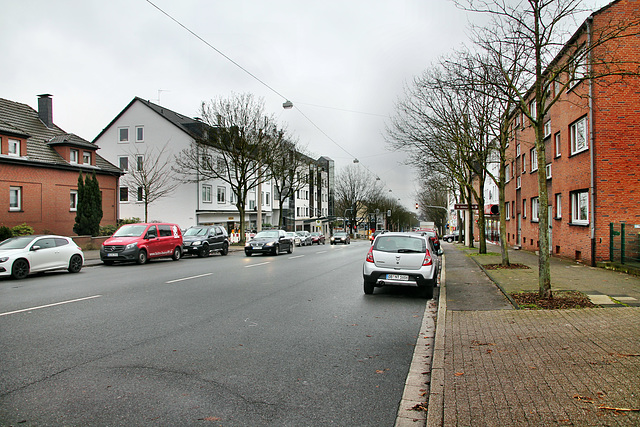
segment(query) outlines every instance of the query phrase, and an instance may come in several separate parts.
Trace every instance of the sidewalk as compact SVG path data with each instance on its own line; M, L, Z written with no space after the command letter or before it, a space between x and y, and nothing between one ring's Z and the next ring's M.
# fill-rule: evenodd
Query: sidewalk
M599 298L604 308L565 310L522 310L506 309L499 303L488 311L486 299L472 296L464 308L455 308L461 302L452 300L451 289L486 287L485 276L474 273L478 266L500 262L500 255L459 256L469 251L458 245L444 244L445 262L431 368L431 376L426 426L515 425L632 426L640 423L640 278L602 269L593 268L554 258L551 262L552 290L577 290ZM526 290L537 290L537 255L522 251L510 251L511 262L530 266L531 270L486 270L497 284L508 293ZM470 273L464 275L453 273L465 269ZM416 420L423 425L426 420Z

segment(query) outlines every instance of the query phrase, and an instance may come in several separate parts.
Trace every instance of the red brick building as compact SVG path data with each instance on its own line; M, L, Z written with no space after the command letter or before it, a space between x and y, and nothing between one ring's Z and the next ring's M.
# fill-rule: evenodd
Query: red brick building
M592 264L609 258L609 223L640 224L640 78L636 76L611 76L593 80L585 79L566 90L545 119L545 137L546 165L536 165L534 146L534 129L520 113L514 116L514 134L509 146L507 171L510 179L506 187L508 244L530 250L538 250L538 199L537 168L546 168L550 211L550 250L552 254ZM563 61L576 50L572 47L594 43L603 28L620 19L630 22L640 17L640 0L618 0L592 14L582 25L567 44L555 61ZM577 65L572 72L597 75L605 72L605 65L593 59L613 56L619 60L640 61L640 36L635 35L610 41L594 49L591 59Z
M33 227L36 233L52 233L72 236L75 221L77 201L77 184L80 171L91 175L95 170L102 196L103 217L101 225L115 225L117 217L117 191L121 170L97 154L98 146L75 135L67 133L53 123L51 95L40 95L37 112L27 105L0 98L0 225L11 227L25 223Z

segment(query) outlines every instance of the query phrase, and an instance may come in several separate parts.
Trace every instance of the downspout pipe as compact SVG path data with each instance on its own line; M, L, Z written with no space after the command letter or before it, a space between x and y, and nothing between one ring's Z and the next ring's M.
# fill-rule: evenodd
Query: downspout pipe
M595 222L596 214L596 205L595 201L596 195L596 181L595 176L596 172L595 163L595 152L594 129L593 131L594 121L593 90L593 79L589 77L589 115L590 171L590 191L591 195L590 200L590 231L591 253L591 266L596 267L596 236L595 238L596 226ZM592 42L592 29L593 15L586 19L587 29L587 52L589 59L588 64L590 73L593 73L592 66L592 54L591 50Z

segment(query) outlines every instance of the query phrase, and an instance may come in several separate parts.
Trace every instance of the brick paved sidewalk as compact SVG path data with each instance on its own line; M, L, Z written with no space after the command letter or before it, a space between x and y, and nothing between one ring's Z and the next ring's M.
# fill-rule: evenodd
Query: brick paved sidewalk
M450 311L446 313L444 364L444 426L569 425L590 426L594 425L621 426L640 425L640 413L602 409L601 406L634 409L640 409L640 349L639 330L640 308L631 307L616 309L597 309L533 311L523 310L472 312Z

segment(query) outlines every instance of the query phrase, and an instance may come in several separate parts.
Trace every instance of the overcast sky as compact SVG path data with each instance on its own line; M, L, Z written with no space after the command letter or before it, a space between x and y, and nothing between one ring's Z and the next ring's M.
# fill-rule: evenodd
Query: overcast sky
M184 29L145 0L4 0L0 16L1 88L0 97L37 107L37 94L53 94L54 122L66 131L91 141L136 95L188 116L197 116L200 102L246 91L264 99L266 107L316 157L324 155L334 159L338 170L357 159L370 171L408 208L413 208L417 188L413 171L402 163L405 154L389 152L384 138L386 125L405 84L428 67L438 57L467 42L467 22L479 18L460 11L448 0L326 0L322 1L284 0L179 0L151 0L155 4L269 86L259 82ZM609 3L605 0L584 0L598 8ZM281 104L288 98L297 108L285 111Z

